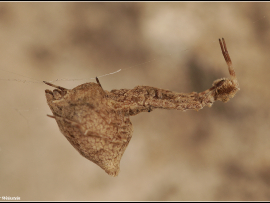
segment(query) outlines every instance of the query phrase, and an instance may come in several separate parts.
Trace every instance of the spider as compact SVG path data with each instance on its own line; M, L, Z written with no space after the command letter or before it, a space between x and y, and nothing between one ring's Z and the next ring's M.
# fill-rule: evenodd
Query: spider
M138 86L133 89L124 89L107 91L103 89L97 77L95 83L91 82L82 84L72 89L68 89L44 81L45 84L56 88L53 91L46 89L45 94L48 104L53 114L48 116L55 119L61 132L76 150L84 157L95 163L103 169L110 175L117 176L120 169L120 161L123 154L131 139L133 131L132 124L129 117L136 115L142 112L150 112L157 108L166 109L174 109L183 111L188 110L201 110L205 105L211 107L214 102L218 100L226 102L235 95L238 90L240 90L239 86L226 45L224 38L219 39L221 50L229 70L230 78L222 78L214 81L211 88L200 93L195 92L189 93L180 93L148 86Z

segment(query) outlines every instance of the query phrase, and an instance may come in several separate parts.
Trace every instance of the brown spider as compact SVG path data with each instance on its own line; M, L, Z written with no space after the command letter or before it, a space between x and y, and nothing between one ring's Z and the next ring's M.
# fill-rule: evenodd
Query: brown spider
M166 109L174 109L183 111L188 110L200 110L206 105L210 107L217 100L225 102L234 97L235 93L240 89L224 39L219 40L221 49L229 70L231 78L223 78L214 81L211 88L200 93L193 92L191 93L178 93L166 90L148 86L138 86L133 89L124 89L108 91L103 89L97 77L96 79L97 83L89 82L78 86L72 89L67 89L44 81L44 83L56 88L52 91L47 89L45 91L47 102L53 114L48 116L55 119L62 133L78 152L83 156L98 165L110 175L117 176L120 169L120 161L122 156L132 137L133 128L129 116L133 116L142 112L150 112L157 108Z

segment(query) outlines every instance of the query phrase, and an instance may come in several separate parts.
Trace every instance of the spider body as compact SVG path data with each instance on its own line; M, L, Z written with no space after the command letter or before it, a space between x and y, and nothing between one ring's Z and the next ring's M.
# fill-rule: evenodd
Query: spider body
M52 90L45 90L47 102L54 116L48 116L55 119L61 132L78 152L83 156L98 165L110 175L117 176L120 169L120 161L123 154L131 139L133 131L132 124L129 117L142 112L150 112L157 108L164 109L174 109L183 111L188 110L199 110L206 106L211 106L214 102L218 100L226 102L235 95L240 88L228 53L224 39L219 40L222 52L229 69L230 78L224 78L216 80L210 89L200 93L195 92L189 93L179 93L148 86L138 86L133 89L124 89L108 91L104 91L97 77L97 83L86 83L78 86L72 89L68 89L45 82L43 82L57 89Z

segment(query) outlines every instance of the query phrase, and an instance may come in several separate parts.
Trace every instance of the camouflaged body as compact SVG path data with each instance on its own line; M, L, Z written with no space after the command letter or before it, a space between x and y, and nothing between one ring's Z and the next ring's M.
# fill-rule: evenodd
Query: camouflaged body
M132 136L132 125L128 117L143 112L150 112L157 108L162 109L174 109L182 111L191 110L199 110L207 106L211 107L214 102L218 100L225 102L229 101L240 89L224 39L219 40L221 50L228 67L230 78L222 78L214 81L211 88L202 92L180 93L148 86L138 86L132 89L124 89L108 91L103 90L97 77L97 83L86 83L78 86L71 90L45 82L46 84L57 88L52 91L48 90L45 91L48 104L54 116L49 117L55 118L61 131L73 146L78 150L80 154L98 165L110 175L117 176L119 172L121 158Z
M85 83L71 90L63 90L55 89L54 91L46 90L46 96L48 104L62 133L73 146L81 155L100 166L103 169L110 175L117 176L120 169L120 160L132 136L132 124L128 116L120 112L114 108L115 103L111 100L108 100L106 94L98 84L94 83Z

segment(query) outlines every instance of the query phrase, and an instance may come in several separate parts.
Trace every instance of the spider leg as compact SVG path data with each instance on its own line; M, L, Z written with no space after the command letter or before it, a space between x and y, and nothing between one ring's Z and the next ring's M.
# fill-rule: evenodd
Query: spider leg
M65 121L74 126L78 126L79 128L80 124L78 123L65 118L60 117L62 116L57 116L47 115L48 117L56 119L57 118L61 120Z
M222 53L226 62L228 66L229 72L232 78L233 79L237 78L236 77L234 69L232 66L232 62L228 52L224 38L221 39L223 40L219 39L220 46L222 51Z
M65 91L69 90L63 87L59 86L58 86L48 82L44 81L43 82L48 85L56 88L64 91Z
M106 97L107 95L107 94L102 87L100 82L98 78L99 77L96 77L96 81L97 83L101 88L105 94Z
M97 76L96 78L96 81L99 86L103 89L99 80Z

